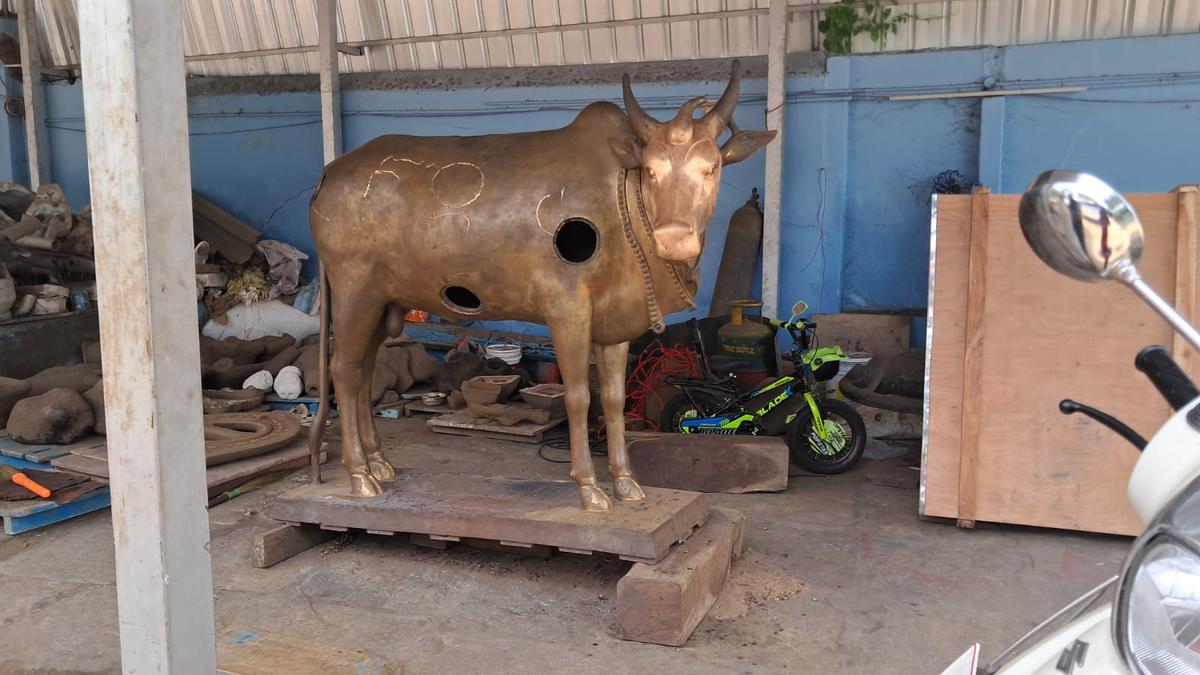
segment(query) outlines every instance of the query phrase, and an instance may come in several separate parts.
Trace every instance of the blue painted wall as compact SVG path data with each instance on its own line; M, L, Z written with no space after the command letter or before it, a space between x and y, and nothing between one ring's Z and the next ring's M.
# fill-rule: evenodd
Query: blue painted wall
M1048 168L1071 167L1098 173L1125 191L1165 191L1180 183L1200 181L1200 58L1200 34L1178 36L829 58L825 74L789 77L787 86L781 301L804 298L821 311L887 310L920 312L927 302L929 185L938 171L953 169L1000 192L1019 192L1034 175ZM275 238L312 250L305 216L308 194L321 170L318 100L314 94L197 96L190 99L192 179L197 190ZM619 98L619 85L473 89L454 91L344 91L343 108L346 147L352 148L381 133L470 134L533 130L564 125L589 101ZM52 172L77 208L88 201L80 86L47 86ZM729 217L763 181L763 154L727 169L702 265L701 311L707 307ZM635 86L642 103L661 118L692 95L719 93L720 82ZM887 100L895 95L976 90L982 86L1004 89L1085 85L1087 92L985 99ZM763 127L765 83L745 82L736 120L743 129Z

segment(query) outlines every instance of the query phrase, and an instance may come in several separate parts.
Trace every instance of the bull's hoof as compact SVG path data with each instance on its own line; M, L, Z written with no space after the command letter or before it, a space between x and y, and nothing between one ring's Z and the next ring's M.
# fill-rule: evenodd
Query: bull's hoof
M359 497L374 497L380 495L383 490L377 480L371 474L362 474L350 473L351 492L352 496Z
M590 485L581 485L579 489L582 506L585 511L600 512L612 510L613 505L611 500L605 492L597 485L592 484Z
M644 491L638 482L630 475L614 476L614 493L618 500L625 501L638 501L646 499Z
M395 478L396 474L395 469L383 455L380 453L369 456L368 464L370 475L379 481L386 481Z

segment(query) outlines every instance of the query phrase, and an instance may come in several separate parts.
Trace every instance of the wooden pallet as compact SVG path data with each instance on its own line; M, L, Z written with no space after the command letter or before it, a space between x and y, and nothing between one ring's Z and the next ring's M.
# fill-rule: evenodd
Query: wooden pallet
M111 499L109 489L105 487L98 491L67 504L59 504L51 500L30 500L11 502L0 502L0 517L3 521L4 532L9 535L14 535L43 527L70 519L83 514L109 507Z
M427 421L434 432L438 433L480 437L534 444L541 444L545 432L563 423L565 418L556 419L543 424L525 422L512 426L504 426L488 418L474 418L462 412L445 413Z
M731 509L715 508L703 517L707 520L684 540L672 543L656 561L636 562L617 584L616 600L617 616L628 640L682 647L715 602L742 547L743 515ZM406 534L414 545L443 549L460 542L480 548L548 558L558 551L589 555L591 550L499 540L500 530L490 529L486 539L427 533L429 522L395 517L406 509L417 509L427 502L458 513L459 526L473 520L494 523L512 516L507 500L496 500L487 488L483 498L472 504L441 478L427 476L424 485L430 486L429 478L452 489L448 494L423 494L411 484L405 492L413 492L407 506L398 503L393 490L373 499L353 499L342 493L298 488L280 497L297 499L310 505L309 518L325 512L321 523L287 523L256 533L253 543L254 566L267 568L322 544L340 532L357 528L376 535ZM560 507L557 500L536 492L539 486L552 481L512 481L510 500L538 502L541 508L526 515L535 519L553 513L577 525L582 522L630 522L638 520L639 506L621 503L611 513L585 513L576 506ZM350 523L350 507L329 508L328 501L359 504L358 515L383 514L390 520L387 529L335 525L330 522ZM432 522L447 527L446 513L434 513ZM398 528L420 525L421 531L405 533ZM285 503L284 513L295 516L298 512ZM476 482L489 479L466 477ZM280 516L277 500L275 518ZM568 510L577 517L565 517Z
M524 480L455 474L404 474L383 483L383 494L374 498L351 497L346 476L328 483L302 485L276 497L271 513L272 518L289 523L305 523L335 530L360 529L378 533L419 533L450 540L473 538L527 546L543 545L574 553L609 553L634 561L653 562L662 558L673 543L687 538L710 512L703 494L647 487L647 499L637 502L617 502L610 512L586 512L580 507L577 486L573 481Z
M5 433L0 439L0 456L13 459L18 459L28 462L23 468L32 468L44 470L51 470L50 464L51 460L71 454L79 450L94 448L104 448L106 443L104 437L94 435L86 437L72 444L65 445L27 444L19 443Z

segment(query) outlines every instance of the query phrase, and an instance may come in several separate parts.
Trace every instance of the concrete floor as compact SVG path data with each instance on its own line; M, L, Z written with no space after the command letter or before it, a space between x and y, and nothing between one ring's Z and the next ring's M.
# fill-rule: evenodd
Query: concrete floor
M795 476L785 494L711 495L711 503L740 509L746 516L745 550L715 608L683 649L624 642L615 618L614 593L627 563L569 555L542 560L462 547L437 552L385 537L363 535L320 546L264 571L250 566L251 533L272 523L264 514L273 496L304 479L298 476L211 510L211 533L218 631L238 626L370 652L404 662L408 673L491 673L546 672L597 673L671 672L936 673L977 640L989 657L1067 601L1119 571L1128 539L1009 527L966 530L917 518L918 472L904 459L863 462L854 472L833 478ZM0 539L0 673L115 672L119 657L111 530L107 510L35 533ZM396 465L417 470L488 473L518 477L565 478L567 468L538 459L535 446L433 435L419 418L381 423L381 435Z

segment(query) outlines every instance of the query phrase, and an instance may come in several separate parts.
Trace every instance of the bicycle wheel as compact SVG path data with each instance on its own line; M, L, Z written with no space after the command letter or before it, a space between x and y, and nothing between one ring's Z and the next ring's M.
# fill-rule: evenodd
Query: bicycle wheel
M689 392L682 391L667 401L663 408L660 423L659 430L664 432L681 433L681 423L685 420L706 417L712 415L722 403L720 397L703 390L693 390Z
M817 402L827 435L824 440L818 434L811 414L806 405L801 409L787 430L787 440L792 460L812 473L828 475L837 474L847 471L859 461L865 448L866 435L864 422L853 406L839 400L831 399Z

